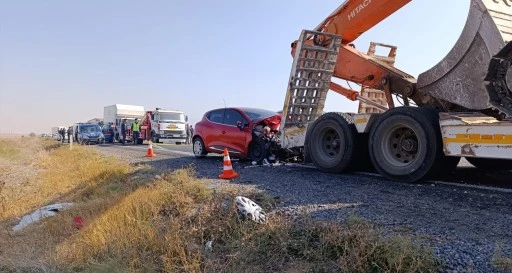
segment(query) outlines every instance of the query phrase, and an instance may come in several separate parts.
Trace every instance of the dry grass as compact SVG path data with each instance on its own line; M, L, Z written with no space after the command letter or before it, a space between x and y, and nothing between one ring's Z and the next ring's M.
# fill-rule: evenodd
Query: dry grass
M37 168L42 168L30 192L24 192L28 196L21 195L19 201L12 199L4 216L1 229L5 230L13 224L9 219L37 206L45 205L51 201L68 201L76 203L72 208L31 226L18 233L0 232L0 271L27 272L432 272L436 270L437 264L431 252L415 245L406 237L383 237L379 231L369 223L355 219L345 223L320 223L303 216L293 220L282 215L269 213L269 219L265 224L258 224L240 219L236 211L233 200L236 195L242 194L256 201L268 212L275 206L273 199L260 192L251 191L242 193L234 187L210 190L206 181L196 179L192 168L181 169L164 174L148 183L136 178L142 176L133 169L112 159L104 158L85 148L73 150L59 148L38 159ZM81 216L86 220L84 229L77 230L72 227L72 221L74 216ZM213 252L204 251L205 242L213 240Z
M29 211L56 201L65 202L72 202L97 197L106 198L109 191L116 192L120 184L120 179L131 169L126 165L120 164L112 158L106 158L83 147L77 147L72 150L63 147L52 151L51 155L46 146L42 149L36 150L36 153L32 157L33 163L22 162L13 165L18 169L29 167L32 171L26 173L33 176L24 179L18 183L13 182L6 184L1 195L3 209L0 214L0 222L15 216L24 214ZM41 174L35 176L36 171Z
M75 232L72 228L72 213L78 213L88 218L105 208L121 193L120 186L130 170L129 166L118 163L113 159L102 157L98 154L81 147L76 147L71 151L66 147L61 147L53 141L45 141L35 138L27 138L16 142L5 142L1 145L16 145L20 155L17 159L2 163L6 171L0 174L3 187L0 188L0 261L0 266L11 268L36 268L43 269L49 266L48 255L58 243ZM27 227L24 231L15 234L10 232L11 228L19 221L17 218L29 213L35 209L55 202L69 202L76 203L76 207L58 217L52 217L50 222L43 220L44 226L35 225Z
M14 140L4 140L0 139L0 159L3 160L10 160L18 158L20 154L21 149L16 146L18 145L15 145L16 141Z

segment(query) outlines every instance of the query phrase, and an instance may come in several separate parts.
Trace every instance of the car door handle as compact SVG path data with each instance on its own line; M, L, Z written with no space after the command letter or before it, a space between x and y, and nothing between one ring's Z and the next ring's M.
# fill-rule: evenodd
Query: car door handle
M222 131L222 134L226 134L226 131Z

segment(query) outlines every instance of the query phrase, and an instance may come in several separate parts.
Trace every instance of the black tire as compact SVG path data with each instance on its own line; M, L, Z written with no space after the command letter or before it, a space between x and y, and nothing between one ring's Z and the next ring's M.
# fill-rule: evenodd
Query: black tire
M466 157L466 160L474 166L479 169L490 171L507 171L512 170L512 160L504 159L481 158L478 158Z
M196 158L202 158L206 156L207 154L206 148L204 143L203 140L199 137L195 137L193 140L193 152Z
M139 145L143 144L143 142L144 140L140 138L139 137L136 141L138 145L139 143Z
M257 162L257 164L261 164L266 157L267 157L267 153L266 142L262 138L255 136L249 145L249 158L253 161Z
M355 151L354 157L349 165L346 170L356 172L375 172L375 169L371 161L368 148L368 143L369 133L358 133L356 137L357 142L354 147L356 152Z
M354 158L355 153L354 149L356 146L357 131L354 125L348 123L339 113L326 113L319 117L314 123L309 126L305 144L305 153L308 159L321 171L331 173L339 173L347 170Z
M370 132L369 143L370 158L377 171L385 177L391 180L408 183L420 181L439 171L443 160L442 143L438 118L428 110L414 107L399 107L389 110L380 116L377 122Z

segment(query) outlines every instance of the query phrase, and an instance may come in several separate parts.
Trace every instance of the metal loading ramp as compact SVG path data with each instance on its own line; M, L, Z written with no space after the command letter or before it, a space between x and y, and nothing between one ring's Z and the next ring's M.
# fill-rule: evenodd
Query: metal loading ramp
M315 120L322 114L329 87L333 73L341 43L341 37L336 35L307 30L303 30L299 38L294 57L287 90L283 112L283 120L281 123L281 144L283 148L303 146L307 124ZM329 42L327 46L316 46L310 38L316 36L321 36L324 40Z

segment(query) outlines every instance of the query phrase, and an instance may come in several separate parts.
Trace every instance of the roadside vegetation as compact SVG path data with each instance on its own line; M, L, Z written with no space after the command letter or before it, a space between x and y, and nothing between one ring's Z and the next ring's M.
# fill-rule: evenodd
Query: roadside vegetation
M263 193L229 186L211 189L207 181L196 178L193 166L161 173L144 165L132 166L113 158L104 157L92 149L78 146L72 150L36 138L16 142L0 141L0 181L4 181L0 193L0 271L5 272L436 272L439 265L430 250L414 243L410 238L398 236L386 236L370 223L356 218L344 223L317 222L305 216L292 218L273 212L274 200ZM33 224L18 232L10 231L21 217L39 207L60 202L72 202L74 206ZM255 201L265 209L269 220L264 223L255 223L238 217L233 200L236 195L243 195ZM77 228L72 224L76 216L84 220L83 228ZM25 168L25 173L15 173ZM205 246L211 241L211 248Z

